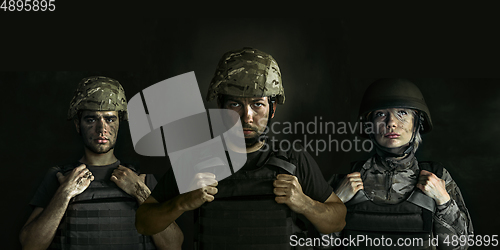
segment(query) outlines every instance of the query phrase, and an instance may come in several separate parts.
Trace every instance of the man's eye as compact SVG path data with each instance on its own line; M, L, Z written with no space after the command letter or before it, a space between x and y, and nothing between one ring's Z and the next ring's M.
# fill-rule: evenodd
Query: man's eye
M259 107L261 107L265 105L262 103L254 103L254 106Z
M238 107L241 105L237 103L231 103L230 102L229 107Z
M95 119L86 119L86 122L89 123L95 122Z
M111 123L115 121L115 119L111 118L110 119L106 119L107 122L110 123Z
M375 115L375 117L380 117L385 116L385 113L381 112L376 112Z

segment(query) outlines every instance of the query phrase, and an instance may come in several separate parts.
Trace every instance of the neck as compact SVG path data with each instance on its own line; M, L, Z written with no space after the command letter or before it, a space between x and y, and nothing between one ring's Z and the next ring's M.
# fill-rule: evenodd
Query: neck
M80 162L85 164L87 165L98 166L102 166L109 165L119 160L115 157L114 153L114 149L112 149L106 153L101 154L97 154L91 151L85 147L85 150L84 155L80 160Z

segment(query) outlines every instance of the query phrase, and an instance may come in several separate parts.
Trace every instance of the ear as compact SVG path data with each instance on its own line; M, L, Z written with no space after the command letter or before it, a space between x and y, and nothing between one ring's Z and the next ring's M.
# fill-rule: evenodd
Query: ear
M273 106L273 113L271 117L272 118L274 118L276 110L277 105L276 101Z
M77 119L73 119L73 123L74 122L77 133L80 134L80 124L78 120Z

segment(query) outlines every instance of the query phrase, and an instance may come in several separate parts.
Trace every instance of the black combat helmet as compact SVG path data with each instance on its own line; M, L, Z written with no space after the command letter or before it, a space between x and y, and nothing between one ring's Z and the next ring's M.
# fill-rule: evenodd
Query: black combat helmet
M365 92L360 107L359 114L361 122L367 122L367 115L374 110L392 108L406 108L418 110L421 115L420 118L421 127L420 134L429 133L433 127L429 110L422 94L418 87L411 82L405 79L381 79L372 83ZM368 138L368 135L363 133L361 135Z

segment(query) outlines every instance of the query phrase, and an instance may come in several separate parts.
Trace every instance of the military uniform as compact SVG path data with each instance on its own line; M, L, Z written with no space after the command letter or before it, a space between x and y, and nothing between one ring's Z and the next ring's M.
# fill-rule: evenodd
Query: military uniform
M128 194L111 181L112 172L121 164L119 160L111 164L104 166L85 165L95 178L84 191L71 199L49 248L56 249L156 249L155 245L150 236L145 236L138 233L135 227L135 211L138 206L137 199ZM85 110L98 111L117 111L121 121L128 121L127 104L124 89L118 81L107 77L96 76L81 79L70 103L67 120L80 119L79 113ZM75 161L74 163L51 168L30 203L34 207L46 208L60 185L56 173L60 172L65 175L83 163ZM156 181L153 175L146 175L145 183L150 190L155 187ZM122 164L133 171L139 175L139 171L135 167Z
M291 249L290 242L290 235L303 232L308 222L299 218L286 204L278 204L275 200L273 182L278 174L282 173L296 176L302 187L303 193L312 199L324 203L332 193L332 189L325 180L318 166L310 154L302 150L291 150L285 151L277 150L265 143L260 150L247 154L247 160L244 166L233 175L220 181L217 187L219 191L212 202L204 204L195 211L197 224L197 246L201 249ZM217 98L221 106L226 96L246 98L261 97L267 97L269 104L268 126L272 116L273 105L285 103L285 95L280 70L276 61L272 56L259 50L251 48L245 48L226 52L220 60L209 88L206 100L210 101ZM169 170L150 194L160 203L170 200L179 194L173 172ZM247 145L254 145L259 142L259 138L245 138Z
M118 161L112 164L104 166L86 166L95 178L86 190L72 199L58 228L50 249L135 249L156 249L151 237L138 234L135 228L135 211L138 205L137 200L123 191L110 180L112 172L122 163ZM40 186L29 204L34 207L46 208L60 184L56 176L57 172L67 173L82 163L76 163L50 168ZM146 174L145 183L151 191L158 183L153 175ZM122 164L133 170L138 171L135 167Z
M394 205L406 200L415 189L420 171L416 157L412 153L407 157L400 160L396 160L392 157L383 157L376 155L367 160L363 165L360 171L361 177L363 181L364 190L370 200L378 204L387 205L389 204ZM443 168L443 172L441 178L446 182L446 189L451 199L446 203L441 205L437 205L434 215L433 232L433 237L438 239L439 249L465 249L468 247L446 247L445 240L448 236L448 242L451 242L451 237L464 235L466 237L473 234L473 228L471 219L459 188L447 170ZM428 239L424 239L424 245L429 245Z
M405 79L382 79L371 84L365 92L359 111L361 121L365 129L374 124L374 111L393 108L400 109L409 109L414 111L413 119L412 136L408 143L401 146L388 148L379 144L372 133L361 135L372 140L375 146L375 154L368 160L355 163L351 172L360 172L363 185L363 189L358 191L351 199L345 202L348 212L346 218L346 226L342 233L343 237L364 234L379 237L385 236L397 239L404 237L423 239L423 244L418 246L415 242L409 247L413 249L437 249L433 244L429 244L430 236L434 238L438 237L438 249L467 249L467 246L454 246L443 243L448 236L447 242L451 242L452 237L468 236L473 234L472 222L459 189L449 172L438 163L432 162L418 162L414 155L421 141L420 135L431 131L433 127L429 110L422 94L416 85ZM445 181L445 188L450 197L449 201L441 205L437 205L434 200L416 188L421 170L426 170L433 173L439 178ZM384 124L385 127L400 126ZM363 247L357 246L352 248L366 249ZM337 189L338 182L332 183Z

